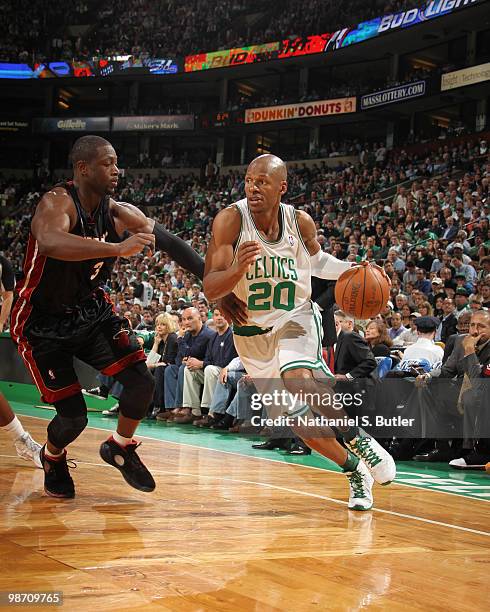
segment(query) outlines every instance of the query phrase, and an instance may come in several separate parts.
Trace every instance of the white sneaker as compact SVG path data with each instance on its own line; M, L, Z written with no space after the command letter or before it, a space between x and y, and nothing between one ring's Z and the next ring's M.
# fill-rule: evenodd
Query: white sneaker
M354 471L345 473L349 481L349 487L350 491L348 508L351 510L362 511L370 510L373 505L373 501L372 488L374 483L374 479L365 465L361 460Z
M32 460L37 468L42 468L42 464L40 459L40 455L41 445L34 441L28 432L26 432L14 442L17 453L18 456L25 460Z
M393 481L396 475L396 465L391 455L373 438L360 428L359 435L349 442L345 442L348 449L357 457L363 461L373 477L375 481L382 485L388 485Z
M467 466L467 464L465 458L457 458L450 461L449 460L449 465L453 467L460 468L466 468Z
M107 416L117 416L119 412L119 403L117 403L111 408L107 410L103 410L102 413L102 415Z

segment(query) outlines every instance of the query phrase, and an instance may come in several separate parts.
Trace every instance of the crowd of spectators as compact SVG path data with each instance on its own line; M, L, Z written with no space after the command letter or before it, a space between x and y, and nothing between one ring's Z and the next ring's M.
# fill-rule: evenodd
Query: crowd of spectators
M490 156L485 138L470 137L453 144L433 144L430 150L387 150L384 145L352 144L358 162L347 164L340 160L334 168L323 162L289 165L288 201L309 213L316 223L318 240L324 250L340 259L354 262L369 261L383 266L392 283L390 299L384 311L372 323L358 322L358 329L379 356L389 355L395 365L407 347L416 346L422 332L417 329L417 318L437 317L432 329L422 338L430 344L435 340L446 344L451 336L464 330L466 314L490 308ZM155 362L175 366L160 372L160 394L152 414L159 419L237 431L250 416L246 399L252 385L232 349L218 359L214 338L229 331L219 311L206 302L199 282L178 267L162 252L151 257L142 255L117 262L107 287L116 310L127 317L150 351L159 348L165 352L167 337L158 331L158 316L166 313L167 334L176 332L182 339L174 356ZM202 175L160 176L152 178L146 173L121 178L118 198L142 206L168 229L179 235L203 256L206 252L213 218L221 208L243 197L243 174L232 171L220 173L212 162L213 171ZM0 189L15 205L15 212L1 222L2 250L19 274L34 204L47 185L41 176L34 192L22 181L3 181ZM208 385L204 401L198 406L195 399L198 384ZM204 344L194 342L204 328L211 329ZM241 374L232 374L229 383L220 375L224 367ZM215 366L209 381L204 374L206 365Z
M330 32L387 13L419 6L422 2L415 0L353 0L341 3L331 0L288 0L280 4L238 0L220 0L211 4L205 0L188 0L184 4L172 0L121 0L117 3L107 0L99 4L93 0L80 0L69 4L54 0L41 0L33 5L24 0L14 3L3 0L0 4L0 25L3 34L0 43L0 61L34 62L49 58L66 60L129 54L159 57L173 57L284 39L289 37Z

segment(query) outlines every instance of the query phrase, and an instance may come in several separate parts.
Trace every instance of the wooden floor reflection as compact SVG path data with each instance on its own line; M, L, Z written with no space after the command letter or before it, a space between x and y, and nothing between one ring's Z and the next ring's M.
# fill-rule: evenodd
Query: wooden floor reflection
M351 513L346 508L347 487L344 476L334 473L146 439L139 452L155 476L157 490L148 495L129 488L117 471L101 462L97 448L106 435L102 430L88 429L69 451L78 464L73 472L78 494L74 500L56 501L42 494L42 473L16 457L9 439L0 434L1 558L0 591L63 591L66 609L207 611L400 610L484 610L490 599L486 570L489 560L489 506L486 502L397 485L375 488L377 512ZM47 421L23 416L23 422L36 439L43 440Z

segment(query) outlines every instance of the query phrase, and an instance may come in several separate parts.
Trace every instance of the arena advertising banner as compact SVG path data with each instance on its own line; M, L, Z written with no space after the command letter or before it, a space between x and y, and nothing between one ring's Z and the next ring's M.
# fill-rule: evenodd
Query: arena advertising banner
M160 116L135 116L113 117L113 131L169 131L194 130L194 115L162 115Z
M184 71L189 72L198 71L224 67L241 65L313 54L326 51L329 43L334 35L327 33L323 34L292 38L277 42L238 48L187 56L184 63Z
M178 65L176 59L150 58L145 58L129 55L106 58L97 58L92 60L70 61L58 61L42 63L37 63L32 65L26 64L0 63L0 78L17 79L39 79L69 77L73 78L104 77L118 75L157 75L174 74L178 72Z
M269 107L247 109L245 113L245 123L250 124L255 123L297 119L352 113L356 112L356 97L317 101Z
M449 14L459 9L487 1L485 0L434 0L424 4L423 7L386 15L361 23L353 28L344 28L331 33L327 33L238 48L186 56L184 63L184 72L189 72L247 64L334 51L376 37L381 34L412 26L429 20Z
M42 118L34 119L34 131L44 133L77 132L106 132L110 131L110 117L78 117L76 118Z
M409 83L391 88L381 91L375 92L362 96L360 100L361 110L368 110L377 107L418 97L425 95L426 89L426 82L422 80L417 82Z
M490 63L487 63L447 73L442 75L441 80L441 91L445 91L490 80Z
M185 72L191 72L231 66L241 65L261 61L257 58L265 57L269 58L273 55L277 53L280 43L274 42L265 44L255 45L213 52L187 56L184 62L184 68Z
M0 133L8 133L6 132L15 133L26 133L31 131L31 123L29 120L11 119L0 118Z
M424 3L422 7L385 15L363 22L352 28L344 28L333 32L293 38L288 38L278 41L192 55L179 60L172 58L153 58L124 55L76 61L57 61L32 64L0 63L0 78L22 79L68 77L76 78L89 77L105 77L113 75L161 75L176 74L182 70L182 61L185 72L190 72L269 61L329 52L368 40L383 34L407 28L423 22L450 14L461 9L483 3L488 0L434 0Z
M410 27L420 23L452 13L460 9L485 2L487 0L434 0L425 3L423 7L389 14L361 23L357 26L347 31L343 37L339 48L344 47L364 41L378 36L378 35Z

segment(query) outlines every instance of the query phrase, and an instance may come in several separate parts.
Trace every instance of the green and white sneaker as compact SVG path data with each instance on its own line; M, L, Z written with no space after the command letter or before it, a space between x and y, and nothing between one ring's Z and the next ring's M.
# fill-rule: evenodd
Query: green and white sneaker
M372 489L374 482L374 480L369 471L363 462L359 461L357 468L354 471L345 473L349 481L349 487L350 491L348 507L350 510L361 511L366 511L371 509L373 505L373 500Z
M396 475L396 465L391 455L373 438L360 428L359 435L349 442L345 441L346 447L357 457L364 462L376 482L382 485L388 485L393 481Z

